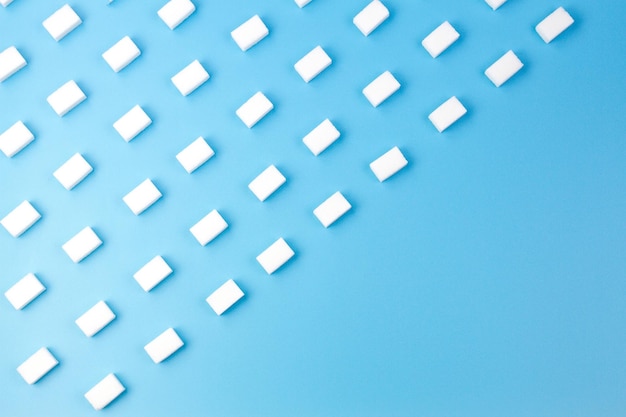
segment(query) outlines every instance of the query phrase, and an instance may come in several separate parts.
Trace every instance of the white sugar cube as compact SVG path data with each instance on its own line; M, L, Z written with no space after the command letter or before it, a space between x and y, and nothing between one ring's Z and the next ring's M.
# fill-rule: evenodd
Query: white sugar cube
M153 362L158 364L166 359L182 347L184 344L182 340L173 328L169 328L143 347L145 351L149 355Z
M173 30L192 14L195 10L195 5L189 0L171 0L158 10L157 14L166 25L172 30Z
M445 130L467 113L467 110L457 98L458 97L453 96L432 112L428 117L429 119L439 132L443 132Z
M141 52L137 46L129 36L125 36L102 54L102 57L111 68L116 73L122 70L140 56Z
M209 74L198 60L195 60L171 78L172 82L178 90L183 96L187 96L199 87L209 79Z
M125 388L114 374L109 374L88 391L84 396L95 410L100 410L108 405L126 390Z
M47 348L42 347L19 366L18 366L17 371L28 384L34 384L54 368L60 362L51 354Z
M81 19L67 3L42 22L44 27L55 41L59 41L82 23Z
M135 105L135 106L114 123L113 126L115 129L126 142L129 142L149 126L153 122L150 118L139 105Z
M246 51L259 42L269 34L269 31L267 27L258 15L255 15L231 32L231 36L242 51Z
M84 158L80 153L76 153L52 174L66 190L71 190L77 185L93 171L92 167Z
M135 273L133 277L145 292L148 292L170 275L173 271L172 269L161 256L156 256Z
M147 209L163 196L162 194L150 179L146 179L131 191L123 197L123 201L135 215L139 215Z
M46 290L45 286L40 282L34 274L30 273L22 278L9 289L4 294L7 299L16 310L21 310Z
M20 53L15 46L11 46L0 53L0 82L2 82L8 78L19 70L27 65L27 63L23 56Z
M266 273L271 274L277 270L293 257L295 253L291 247L286 242L283 238L280 238L276 241L256 257L257 262L262 266Z
M274 108L273 104L270 101L262 92L257 92L240 107L236 111L237 115L248 128L252 128L257 123Z
M211 158L215 154L212 148L208 144L203 137L199 137L175 156L178 161L187 172L191 174L193 172Z
M87 337L91 337L98 333L112 321L117 317L104 301L100 301L92 307L75 321L76 324L79 328Z
M90 227L87 227L83 229L63 245L61 247L74 263L78 263L102 245L102 241Z
M351 204L347 200L340 192L337 192L332 195L316 208L314 209L313 213L326 229L352 208Z
M302 8L311 2L313 0L294 0L297 5L301 8Z
M262 202L268 198L272 194L286 182L286 178L284 176L274 165L270 165L249 184L248 187L258 199Z
M544 41L545 43L549 43L557 37L574 23L574 19L572 17L563 7L559 7L539 23L536 27L536 31Z
M364 36L368 36L372 32L389 17L389 10L385 7L383 3L378 0L374 0L358 13L353 19L354 24L361 32Z
M396 79L389 71L385 71L363 89L363 93L373 107L377 107L378 106L393 94L400 88L400 84Z
M326 149L340 137L340 133L329 119L326 119L316 127L303 138L303 142L314 155L317 156Z
M329 66L331 65L332 59L327 54L321 46L317 46L297 62L294 67L303 80L307 83L318 75Z
M213 210L189 229L192 234L201 245L204 246L213 240L225 230L228 226L227 222L222 217L217 210Z
M370 164L370 168L378 180L382 182L394 175L408 164L408 162L405 157L397 146L395 146Z
M13 0L0 0L0 6L1 4L4 8L5 7L12 3Z
M0 149L7 157L11 158L34 140L34 136L30 130L24 125L22 121L18 121L0 135Z
M62 117L71 110L86 99L86 95L84 93L76 83L74 80L70 80L46 98L48 103L57 114Z
M0 221L0 223L12 236L17 238L25 232L41 218L40 213L27 201L23 201Z
M217 315L221 315L245 295L243 292L235 282L231 279L229 279L216 290L208 297L207 296L206 301L215 312Z
M436 58L455 42L459 39L460 35L452 25L447 20L434 30L422 41L422 45L433 58Z
M499 87L507 81L520 70L523 68L523 64L513 51L508 51L485 71L485 74L497 88Z
M506 2L508 0L485 0L485 1L494 11L496 10Z

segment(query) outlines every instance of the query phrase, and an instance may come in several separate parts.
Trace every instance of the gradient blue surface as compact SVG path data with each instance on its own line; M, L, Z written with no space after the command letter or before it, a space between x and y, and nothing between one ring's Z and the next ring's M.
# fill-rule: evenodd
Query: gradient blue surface
M625 1L510 0L495 13L481 0L385 0L392 17L366 39L352 24L352 17L368 2L316 0L301 10L290 0L209 2L196 0L197 11L173 32L155 14L164 1L71 1L84 23L57 45L40 25L63 1L16 0L0 13L0 50L15 44L30 65L0 85L0 131L22 119L36 135L35 141L12 159L0 158L0 217L28 198L44 218L18 240L0 232L0 285L3 292L27 272L35 272L49 290L24 310L15 312L6 300L0 301L0 416L96 416L82 395L109 372L117 374L128 391L101 413L112 416L482 416L618 417L626 415L626 83ZM62 363L35 386L27 386L14 369L40 346L47 346ZM72 192L65 191L51 173L75 152L82 152L96 170ZM105 244L79 265L72 264L60 246L84 226L92 226ZM73 320L102 298L119 317L99 335L87 340ZM44 98L69 79L75 79L89 98L63 118L56 117ZM142 347L168 327L175 327L187 346L159 366L152 363ZM287 185L262 204L247 190L247 183L272 162L288 177ZM230 31L257 12L270 28L270 36L244 54L230 38ZM534 32L534 25L561 4L577 19L575 25L548 46ZM163 192L164 198L138 218L122 203L122 197L148 176ZM170 263L176 272L150 293L144 293L131 275L157 253ZM353 211L326 231L314 217L311 210L338 189L353 203ZM131 143L124 143L111 124L137 103L152 117L155 123ZM216 156L191 176L178 165L174 155L201 134L216 151ZM261 251L282 235L298 255L276 274L268 277L254 259ZM421 39L446 19L462 33L460 41L434 61L420 46ZM294 63L319 43L334 60L333 65L307 86L292 69ZM328 116L340 128L342 139L315 159L300 139ZM468 107L468 115L442 135L436 132L426 115L454 94ZM367 164L396 144L409 159L409 168L380 185ZM126 34L143 50L140 58L116 75L99 55ZM210 81L183 99L168 79L195 58L211 73ZM403 83L400 91L376 110L362 96L361 89L386 69ZM222 317L217 317L203 299L230 277L247 293L244 299ZM498 90L482 72L508 49L512 48L527 66ZM214 208L231 224L224 235L202 248L187 229ZM249 131L233 112L260 89L275 103L275 110Z

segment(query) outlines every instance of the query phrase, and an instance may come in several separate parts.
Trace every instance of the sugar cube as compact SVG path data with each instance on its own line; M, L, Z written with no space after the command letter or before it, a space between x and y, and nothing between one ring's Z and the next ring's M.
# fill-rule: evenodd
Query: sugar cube
M203 137L198 137L198 138L175 156L177 160L188 173L192 173L207 161L215 154L212 148L208 144Z
M227 222L222 217L217 210L213 210L202 219L189 229L192 234L201 245L204 246L213 240L223 232L228 226Z
M242 51L246 51L259 42L269 34L269 31L267 27L258 15L255 15L231 32L231 36Z
M271 274L277 270L293 257L296 254L283 238L280 238L262 252L256 259L258 263L262 266L266 273Z
M443 132L445 130L467 113L467 110L457 98L458 97L453 96L432 112L428 117L429 119L439 132Z
M146 345L145 344L144 349L154 363L158 364L165 360L182 347L185 344L173 328L169 328L162 333Z
M0 223L12 236L17 238L25 232L41 218L41 214L27 201L23 201L0 221Z
M206 301L217 315L221 315L245 295L243 292L235 282L231 278L215 290L211 295L207 297Z
M262 202L268 198L272 194L286 182L286 178L284 176L274 165L270 165L248 185L249 188L257 198L258 200Z
M43 285L33 273L29 273L12 286L10 289L5 292L5 296L7 299L16 310L21 310L46 290L45 286Z

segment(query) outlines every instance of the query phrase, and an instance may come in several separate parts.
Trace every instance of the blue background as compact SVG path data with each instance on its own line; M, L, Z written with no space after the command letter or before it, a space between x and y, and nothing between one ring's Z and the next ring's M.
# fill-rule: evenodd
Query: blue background
M301 10L291 0L211 2L196 0L197 11L173 32L155 14L164 1L71 1L84 23L57 44L40 25L64 0L18 0L0 12L0 50L15 44L30 64L0 85L0 131L23 119L37 139L12 159L0 157L0 216L28 198L44 217L18 240L0 232L1 291L29 272L36 273L49 290L22 311L14 311L6 300L0 301L0 414L4 416L96 416L82 395L109 372L115 372L128 391L101 413L112 416L595 416L626 416L626 82L625 1L511 0L494 13L482 0L385 0L392 16L366 39L352 24L352 17L368 2L316 0ZM61 364L35 385L27 386L14 369L40 346L48 346ZM81 152L96 170L71 193L59 186L51 173L75 152ZM161 365L152 364L142 347L170 325L178 331L187 346ZM93 339L85 338L73 320L102 298L119 317ZM60 246L85 226L92 226L105 244L80 264L72 264ZM257 12L270 28L270 36L244 54L230 38L229 32ZM111 124L135 104L141 105L155 122L131 143L124 143ZM216 151L215 158L189 176L176 161L175 154L201 134ZM410 161L406 170L381 185L369 170L368 163L397 144ZM153 179L165 197L137 218L122 202L122 197L147 177ZM150 293L143 293L131 274L159 253L176 272ZM88 100L60 119L44 99L71 78L87 93ZM168 79L196 58L211 73L211 80L187 98L181 96ZM203 299L230 277L246 291L246 297L223 317L216 316ZM340 140L316 159L301 142L302 137L328 116L343 134ZM468 107L469 114L442 135L429 123L426 115L454 94ZM353 210L329 229L322 228L311 210L338 189L353 203ZM256 200L246 185L272 162L287 176L287 184L263 204ZM136 41L143 55L117 75L99 55L126 34ZM534 31L534 26L561 4L576 18L576 24L547 46ZM273 276L266 275L254 258L281 235L298 255ZM399 92L375 110L360 93L363 87L387 69L403 84ZM430 58L419 41L446 19L461 33L461 39L437 59ZM187 229L214 208L231 224L226 233L202 248ZM307 85L291 66L319 43L333 59L333 65ZM482 71L511 48L527 66L498 90ZM235 115L235 110L256 91L263 91L276 107L250 131Z

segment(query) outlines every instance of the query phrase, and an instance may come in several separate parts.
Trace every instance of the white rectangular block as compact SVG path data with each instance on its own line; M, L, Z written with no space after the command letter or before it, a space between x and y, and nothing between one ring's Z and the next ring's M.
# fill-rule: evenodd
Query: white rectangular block
M249 184L248 187L258 199L262 202L268 198L272 194L286 182L286 178L284 176L274 165L270 165Z
M102 241L90 227L86 227L61 246L63 250L74 263L78 263L102 245Z
M523 68L523 64L512 50L506 53L489 67L485 72L486 75L496 87L499 87L507 81L520 70Z
M545 43L549 43L557 37L574 23L574 20L568 12L563 7L559 7L539 23L536 27L536 31L544 41Z
M21 310L41 294L45 291L45 287L37 278L34 274L30 273L22 278L9 289L4 294L7 299L16 310Z
M340 137L340 133L329 119L326 119L316 127L303 138L303 142L315 156L317 156L326 149Z
M84 396L95 410L100 410L108 405L126 390L124 387L114 374L109 374L88 391Z
M271 274L277 270L293 257L295 253L291 247L286 242L283 238L280 238L276 241L256 257L257 262L262 266L266 273Z
M354 24L361 32L364 36L368 36L372 32L389 17L389 11L380 0L374 0L358 13L353 19Z
M173 30L191 15L195 10L195 5L189 0L171 0L158 10L157 14L166 25L172 30Z
M148 292L170 275L173 271L172 269L161 256L156 256L135 273L133 277L145 292Z
M193 172L211 158L215 154L212 148L208 144L203 137L198 137L198 138L175 156L178 161L187 172L191 174Z
M122 198L124 202L135 215L139 215L147 209L162 197L162 194L150 179L146 179Z
M225 230L228 226L227 222L223 218L217 210L213 210L189 229L191 233L202 246L204 246L213 240Z
M5 7L12 3L13 0L0 0L0 4L4 7Z
M82 23L81 19L70 6L66 4L56 11L53 14L43 21L43 26L45 28L55 41L59 41Z
M303 80L307 83L318 75L329 66L331 65L332 59L327 54L321 46L317 46L297 62L294 67Z
M137 46L129 36L125 36L102 54L102 57L111 68L116 73L122 70L140 56L141 52Z
M248 128L251 128L270 112L274 107L270 100L261 92L257 92L240 107L236 111L237 115Z
M370 168L378 180L382 182L394 175L403 168L407 166L408 162L405 157L397 146L395 146L370 164Z
M269 31L267 27L258 15L255 15L231 32L231 36L242 51L246 51L259 42L269 34Z
M27 65L27 63L23 56L20 53L15 46L11 46L0 53L0 82L2 82L8 78L19 70Z
M88 163L80 153L76 153L52 174L66 190L71 190L77 185L93 171L93 167Z
M467 113L467 110L457 98L453 96L432 112L428 117L429 119L439 132L443 132L445 130Z
M171 78L172 82L178 90L183 96L187 96L207 81L210 77L208 73L198 60L195 60Z
M494 11L496 10L506 2L508 0L485 0L485 1Z
M92 307L75 321L76 324L87 337L91 337L98 333L112 321L117 317L104 301L100 301Z
M25 232L41 218L40 213L27 201L23 201L0 221L0 223L12 236L17 238Z
M47 348L42 347L19 366L18 366L17 371L28 384L34 384L54 368L60 362L51 354Z
M301 8L302 8L311 2L313 0L294 0L297 5Z
M373 107L377 107L378 106L393 94L400 88L400 84L396 79L389 71L386 71L380 75L373 81L363 89L363 93Z
M149 126L153 122L150 118L139 105L136 105L114 123L113 126L115 129L126 142L129 142Z
M206 300L206 301L215 312L217 315L221 315L243 297L244 293L232 279L229 279L210 295Z
M19 152L34 140L34 136L30 130L26 127L22 121L18 121L0 135L0 149L8 158L12 157Z
M74 80L70 80L46 98L48 103L57 114L62 117L71 110L86 99L86 96L76 83Z
M337 192L332 195L316 208L314 209L313 213L326 229L351 209L351 205L340 192Z
M452 25L447 20L433 31L422 41L422 45L433 58L436 58L455 42L459 39L460 35Z
M153 362L158 364L166 359L182 347L184 344L182 340L173 328L168 328L144 347L145 352L149 355Z

